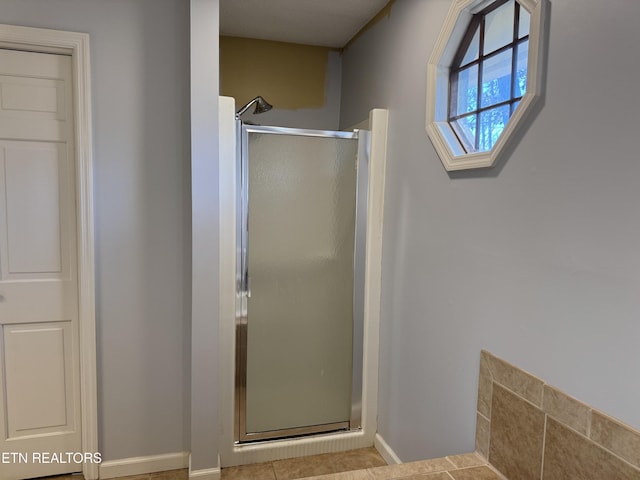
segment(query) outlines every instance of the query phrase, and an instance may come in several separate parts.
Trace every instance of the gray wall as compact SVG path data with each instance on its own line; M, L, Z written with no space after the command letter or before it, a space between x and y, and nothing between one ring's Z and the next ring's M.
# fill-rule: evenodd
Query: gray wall
M218 468L218 442L220 431L218 412L218 343L219 305L217 292L219 287L219 179L218 175L219 145L218 136L219 72L219 0L190 0L190 31L191 159L192 217L192 282L191 405L191 471Z
M189 450L190 277L189 88L189 3L181 0L1 0L0 23L86 32L91 35L92 91L93 110L98 354L99 445L105 460Z
M360 121L372 107L390 108L390 121L384 237L379 432L404 461L472 450L475 421L476 390L480 348L486 348L580 399L640 428L640 384L637 379L640 338L640 163L638 159L640 57L638 53L640 2L629 0L552 0L546 103L502 169L447 175L424 130L426 65L451 0L404 0L395 2L390 15L356 41L344 54L341 126Z

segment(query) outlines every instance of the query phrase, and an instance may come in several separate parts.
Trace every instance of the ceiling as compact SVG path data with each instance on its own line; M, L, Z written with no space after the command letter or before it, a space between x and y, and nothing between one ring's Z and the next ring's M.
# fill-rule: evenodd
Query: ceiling
M225 35L287 42L341 48L387 4L390 0L220 0L220 34Z

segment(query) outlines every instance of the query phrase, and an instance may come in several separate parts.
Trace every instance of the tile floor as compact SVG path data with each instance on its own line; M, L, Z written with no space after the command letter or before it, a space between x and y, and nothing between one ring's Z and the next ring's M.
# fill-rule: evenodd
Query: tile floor
M179 470L176 470L130 476L124 477L120 477L115 480L188 480L188 469L183 469ZM83 475L79 474L67 475L48 477L44 477L40 479L34 479L37 480L84 480Z
M258 464L224 468L222 470L222 480L292 480L330 474L362 470L386 465L385 461L374 448L367 448L337 453L317 455L299 458L288 459Z
M363 470L386 465L385 461L374 448L367 448L352 451L318 455L243 466L222 468L222 480L292 480L309 477L358 470ZM124 477L116 480L188 480L188 469ZM39 480L84 480L83 475L64 475L62 476L47 477Z
M303 480L506 480L495 469L488 464L485 458L475 453L457 455L396 465L387 465L374 449L364 449L344 453L321 455L296 459L285 460L262 464L222 469L222 480L289 480L305 478Z
M294 480L298 479L313 480L506 480L483 457L475 453L457 455L396 465L387 465L375 449L369 448L345 452L282 460L259 464L222 468L222 480ZM188 480L187 469L141 475L122 477L116 480ZM81 475L50 477L40 480L84 480Z

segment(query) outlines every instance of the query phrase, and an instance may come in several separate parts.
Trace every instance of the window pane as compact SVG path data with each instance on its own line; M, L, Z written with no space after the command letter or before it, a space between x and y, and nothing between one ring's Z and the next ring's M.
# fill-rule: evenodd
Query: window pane
M479 54L479 28L476 28L475 33L467 50L461 62L461 66L465 65L477 59Z
M521 97L526 93L527 81L527 77L528 47L528 39L517 46L517 54L516 75L514 81L514 97Z
M511 114L513 115L513 114L516 110L520 103L520 101L516 101L518 102L514 102L514 104L512 106L512 110Z
M461 118L453 122L456 132L465 146L467 151L475 151L475 143L477 119L477 113L469 116Z
M520 7L520 11L519 28L518 38L521 38L525 36L529 35L530 23L530 14L524 7Z
M481 112L480 117L479 146L479 151L488 151L493 147L506 125L510 116L510 105L505 105L496 108Z
M485 26L484 49L483 53L486 55L512 42L513 41L514 19L514 0L512 0L486 15L485 20Z
M511 98L511 80L512 58L512 49L506 51L487 59L482 62L482 79L481 106L484 107L490 106L500 102L507 101Z
M458 73L458 78L457 85L454 91L456 96L456 104L453 115L460 115L477 109L478 72L478 65L474 65L466 69L462 70Z

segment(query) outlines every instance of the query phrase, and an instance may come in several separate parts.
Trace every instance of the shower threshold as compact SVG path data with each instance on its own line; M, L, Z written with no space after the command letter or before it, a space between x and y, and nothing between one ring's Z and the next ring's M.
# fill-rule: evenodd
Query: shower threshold
M243 444L256 442L288 439L318 435L341 433L352 431L349 422L339 422L328 424L318 425L287 429L252 433L246 433L241 440L237 441L236 444Z

